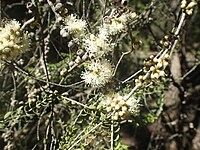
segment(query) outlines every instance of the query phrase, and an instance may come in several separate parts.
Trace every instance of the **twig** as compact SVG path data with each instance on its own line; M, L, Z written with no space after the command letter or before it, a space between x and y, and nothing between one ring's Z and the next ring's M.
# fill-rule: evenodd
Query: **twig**
M111 148L109 149L114 150L114 127L113 122L112 120L111 129Z
M24 30L25 27L35 21L35 17L32 18L28 20L22 25L21 30Z
M179 23L176 29L175 28L174 36L177 37L180 33L180 31L183 25L185 18L186 15L183 11L179 20ZM170 55L171 55L178 41L178 39L175 39L171 46L167 49L165 50L164 51L161 55L160 58L161 58L166 54L167 54L168 51L171 51ZM138 86L136 85L131 91L128 95L126 99L127 100L130 98L133 93L137 90ZM149 73L148 71L147 73Z
M198 63L194 66L182 77L180 78L183 80L185 78L198 67L199 64L200 66L200 62Z
M83 83L85 81L79 81L79 82L68 85L63 85L51 82L48 82L44 80L42 79L37 78L28 72L19 67L16 63L13 63L14 68L18 71L26 76L31 78L39 82L46 83L46 84L49 83L48 84L60 87L67 88L72 87L79 84ZM8 64L9 64L11 63L4 61Z
M14 88L12 98L11 99L12 101L16 99L16 93L17 89L15 77L13 72L12 72L13 86L14 86L13 90Z
M131 91L128 95L126 99L127 100L131 97L133 93L137 90L138 86L137 84Z
M116 72L121 61L125 55L127 55L133 51L130 51L126 52L122 53L122 54L116 65L115 70L114 68L113 75L111 76L115 76Z
M52 8L51 9L55 15L56 19L56 22L59 22L60 21L60 17L62 17L57 13L55 8L53 4L50 0L47 0L48 5Z
M66 100L76 104L84 107L85 108L89 109L90 108L86 105L81 103L69 98L62 96L60 97Z
M183 25L186 15L184 12L181 14L181 18L176 31L175 30L174 36L177 37L179 35L181 28ZM170 56L172 54L176 45L178 41L178 39L176 39L173 44L171 48Z
M123 84L128 81L135 77L136 75L142 72L142 69L141 69L135 73L123 81L122 82Z

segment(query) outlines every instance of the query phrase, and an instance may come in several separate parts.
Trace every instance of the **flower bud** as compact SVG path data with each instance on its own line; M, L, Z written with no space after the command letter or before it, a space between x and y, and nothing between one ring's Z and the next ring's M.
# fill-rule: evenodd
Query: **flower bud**
M181 8L185 8L187 3L187 1L186 0L182 0L181 3Z
M67 69L65 68L64 68L60 71L60 75L63 76L67 73Z
M163 67L166 68L167 67L169 63L166 61L163 62Z
M166 41L162 44L166 47L169 46L169 42L167 41Z
M116 102L112 102L111 104L111 108L114 108L116 104L114 103Z
M158 73L156 73L158 72L154 73L154 78L158 79L160 77Z
M86 52L82 57L83 62L84 61L87 60L88 56L88 54Z
M156 69L154 66L151 66L150 69L153 73Z
M80 49L78 50L77 51L77 55L81 56L85 53L84 50Z
M197 2L193 1L189 3L186 8L187 9L193 8L196 4L197 6Z
M121 99L118 104L120 105L121 108L125 103L126 102L122 99Z
M120 118L121 117L126 113L124 111L120 111L119 114Z
M83 61L82 60L80 56L77 56L76 60L75 58L75 63L78 64L79 64Z
M120 107L117 103L115 106L115 110L119 110L120 108Z
M165 73L162 69L159 73L159 75L163 77L164 75L165 77Z
M122 111L127 111L128 110L127 106L123 106L122 109Z
M111 107L107 107L106 110L107 112L111 112L112 108L111 110Z
M143 76L141 74L139 77L139 80L143 80Z
M154 61L155 63L159 61L158 60L156 57L153 59L153 63Z
M187 9L186 12L188 15L192 15L193 11L193 9Z
M60 35L63 37L68 37L69 35L69 34L65 29L61 29L60 31Z
M59 11L62 7L62 3L57 3L55 6L55 11Z
M76 64L72 61L69 62L69 67L72 67Z
M116 115L112 116L113 121L114 120L118 120L119 116L118 114L114 114Z
M162 67L162 63L160 61L158 64L157 62L156 68L159 69Z
M154 57L154 55L150 55L150 57L148 58L153 59Z

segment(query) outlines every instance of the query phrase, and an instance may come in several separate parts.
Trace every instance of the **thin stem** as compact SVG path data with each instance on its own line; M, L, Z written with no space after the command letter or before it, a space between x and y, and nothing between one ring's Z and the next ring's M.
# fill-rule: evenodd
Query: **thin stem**
M60 97L63 99L69 101L76 104L84 107L85 108L89 109L90 108L86 105L81 103L69 98L62 96Z
M24 30L25 27L35 21L35 17L32 17L32 18L28 20L22 25L21 30Z
M63 85L51 82L48 82L44 80L42 79L37 78L25 70L21 68L15 63L13 63L14 68L18 71L26 76L31 78L39 82L46 83L46 84L49 83L48 84L60 87L67 88L72 87L79 84L83 83L85 81L81 81L68 85ZM4 61L8 64L9 64L11 63Z
M123 81L121 82L124 83L125 83L133 78L137 75L142 72L142 69L141 69L135 73Z
M184 79L192 72L198 67L199 64L200 66L200 62L198 63L194 66L182 77L181 76L182 81Z
M128 95L126 99L127 101L137 89L139 86L136 85L131 91Z
M183 25L186 15L183 11L183 13L181 15L180 21L178 25L177 29L174 34L175 38L176 37L179 35L181 28ZM170 56L172 54L178 41L178 39L176 39L171 47L171 49Z
M122 53L122 54L118 62L117 63L112 76L115 76L116 72L121 61L125 55L127 55L133 51L130 51L126 52Z
M52 8L51 9L55 15L56 19L56 23L57 22L61 21L58 19L60 19L60 15L57 13L53 3L49 0L47 0L48 5Z
M175 28L174 36L177 37L180 33L180 31L183 25L186 15L184 12L182 12L179 23L176 29ZM164 51L160 57L161 58L169 51L171 51L171 54L169 55L171 55L178 41L178 39L175 39L173 43L168 49L164 50ZM126 100L128 100L135 91L137 90L138 86L136 85L131 91L128 95ZM149 73L148 71L147 73Z
M16 93L17 89L15 77L13 72L12 74L13 83L13 87L14 91L13 89L13 94L11 99L12 101L16 99Z
M111 129L111 148L109 149L114 150L114 127L113 122L112 120Z

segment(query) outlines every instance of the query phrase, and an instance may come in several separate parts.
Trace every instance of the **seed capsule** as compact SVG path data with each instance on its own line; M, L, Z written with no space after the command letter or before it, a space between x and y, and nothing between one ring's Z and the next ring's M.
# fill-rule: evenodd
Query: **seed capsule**
M82 60L80 56L77 56L76 60L75 58L75 63L78 64L79 64L83 61Z
M82 57L83 62L84 61L88 59L88 54L86 52Z
M69 63L69 67L75 66L73 65L76 64L72 61L70 62Z

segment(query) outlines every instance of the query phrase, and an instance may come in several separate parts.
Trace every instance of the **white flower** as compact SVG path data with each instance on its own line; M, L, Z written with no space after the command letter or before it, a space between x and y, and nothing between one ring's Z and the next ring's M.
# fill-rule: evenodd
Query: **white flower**
M0 32L0 58L5 60L12 60L16 58L16 57L22 53L23 53L28 50L29 46L29 42L27 34L22 32L20 29L20 24L19 22L15 20L10 20L12 21L7 22L4 27L1 27Z
M85 83L91 85L93 87L99 87L103 86L110 81L110 80L112 76L112 70L113 70L111 65L108 61L104 60L103 61L97 60L99 61L91 61L89 65L86 69L84 73L82 74L81 78L84 79Z
M109 21L111 22L105 23L103 25L104 30L106 30L109 35L114 35L118 34L127 30L127 24L130 22L137 16L136 13L128 12L130 13L124 13L120 16L115 18L113 18Z
M61 35L65 37L65 36L68 32L74 36L77 37L77 36L81 36L85 35L83 34L86 29L86 21L81 19L77 19L75 15L72 14L68 16L65 20L65 26L63 26L63 28L61 30Z
M109 27L109 31L111 35L115 35L116 34L124 31L126 26L125 25L124 23L117 19L113 19Z
M98 37L103 40L108 42L109 34L107 29L102 27L99 29Z
M99 35L97 38L94 34L90 34L89 37L84 40L84 44L86 51L90 54L96 55L95 56L96 58L100 58L104 55L108 53L108 52L112 50L112 44L109 44L106 38L107 37L102 36L104 35Z

